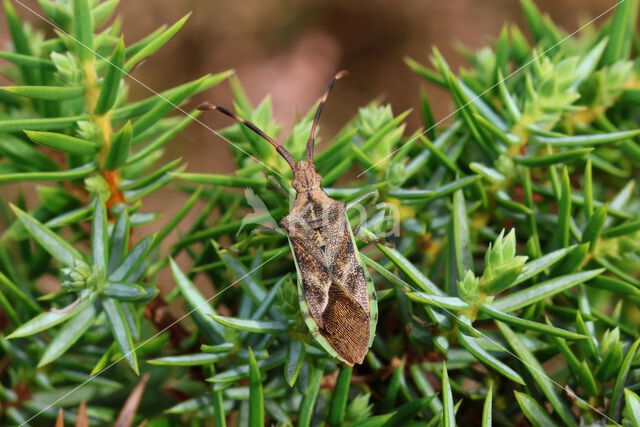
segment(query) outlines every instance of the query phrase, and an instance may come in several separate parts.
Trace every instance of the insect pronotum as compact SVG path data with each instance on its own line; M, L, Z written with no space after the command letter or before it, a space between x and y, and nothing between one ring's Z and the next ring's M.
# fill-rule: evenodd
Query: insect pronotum
M317 108L306 147L307 160L301 160L296 164L289 151L253 124L222 107L206 104L199 106L203 110L217 110L241 123L270 143L292 168L294 178L292 184L297 194L291 211L280 221L287 234L298 274L298 290L301 310L306 323L313 336L328 353L350 365L362 363L373 341L378 315L375 290L366 270L363 266L346 213L346 204L329 197L321 187L322 177L316 172L313 160L316 129L321 112L335 81L346 75L346 71L341 71L332 78Z

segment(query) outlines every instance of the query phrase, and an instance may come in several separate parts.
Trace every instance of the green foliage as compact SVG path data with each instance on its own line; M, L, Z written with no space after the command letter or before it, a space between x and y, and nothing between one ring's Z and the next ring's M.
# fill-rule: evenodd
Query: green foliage
M315 163L328 195L345 202L363 261L376 286L380 320L372 348L362 366L346 367L317 344L303 322L289 244L276 222L288 212L292 176L288 166L267 143L237 122L221 130L237 168L230 175L185 172L181 159L163 159L164 147L201 113L172 114L176 107L231 76L231 71L208 75L134 102L127 98L128 72L174 38L189 16L128 46L113 15L118 0L39 1L45 15L61 29L46 39L19 18L10 1L3 2L13 46L0 57L10 64L2 72L14 84L0 88L0 184L18 183L0 197L0 339L0 424L50 425L59 413L59 422L130 425L147 419L149 425L204 424L332 426L456 425L640 425L640 337L640 195L634 183L640 169L640 69L638 65L637 0L622 1L599 32L590 29L569 37L529 0L520 1L534 42L531 46L518 28L505 26L493 46L465 54L471 66L455 74L437 49L432 52L432 69L411 58L405 62L419 77L446 90L456 107L450 124L436 123L426 88L418 93L424 127L406 135L406 116L376 102L363 107L316 155ZM276 138L282 128L273 118L270 97L252 107L237 78L230 79L236 112ZM159 213L142 210L143 199L172 183L188 197L176 214L159 225ZM309 110L283 141L295 159L302 159L315 109ZM34 181L48 184L36 187L38 201L21 194ZM176 242L167 239L189 214Z

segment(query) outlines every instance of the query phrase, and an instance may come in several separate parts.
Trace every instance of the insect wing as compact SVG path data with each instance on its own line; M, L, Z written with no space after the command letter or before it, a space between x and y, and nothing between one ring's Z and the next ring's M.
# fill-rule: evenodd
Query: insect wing
M309 247L309 237L297 233L288 237L293 252L298 278L298 291L301 310L304 319L313 336L330 355L350 364L361 362L373 341L378 318L377 300L373 283L361 260L345 211L339 215L344 220L332 222L326 236L332 257L331 274L325 277L326 270L318 258L309 256L310 252L318 252ZM329 300L323 299L329 287L334 291ZM326 301L326 305L322 305L324 312L318 310L317 300ZM366 336L362 334L362 327L368 328ZM364 344L361 339L367 339ZM327 326L324 330L321 325ZM308 298L312 299L311 305Z
M300 309L305 323L315 339L329 355L342 361L349 364L351 364L340 356L321 333L318 323L314 318L305 297L303 289L303 276L298 261L298 257L296 253L296 248L289 237L289 242L292 252L297 274L297 285Z
M365 266L366 265L361 257L351 228L349 225L347 216L347 226L355 255L359 261L360 265L363 266L363 270L367 287L370 324L369 347L372 346L375 335L378 319L378 311L377 296L374 284L368 270Z

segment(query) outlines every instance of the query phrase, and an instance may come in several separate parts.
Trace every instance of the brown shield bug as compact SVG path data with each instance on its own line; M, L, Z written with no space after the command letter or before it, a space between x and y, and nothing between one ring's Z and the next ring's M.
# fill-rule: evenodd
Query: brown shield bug
M241 118L225 108L208 104L200 105L200 110L217 110L241 123L270 143L292 168L294 178L292 184L297 194L291 211L281 220L281 224L287 233L297 271L300 308L306 323L313 336L328 353L350 365L362 363L373 341L378 315L375 289L361 260L346 213L346 203L330 198L321 187L322 177L316 172L313 160L316 127L325 102L336 80L346 75L346 71L341 71L332 78L317 108L306 147L307 159L295 162L288 150L253 124Z

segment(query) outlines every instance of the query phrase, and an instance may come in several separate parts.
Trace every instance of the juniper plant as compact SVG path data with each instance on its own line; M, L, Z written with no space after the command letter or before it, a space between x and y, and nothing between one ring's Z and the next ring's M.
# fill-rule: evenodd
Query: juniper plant
M3 423L49 424L53 422L130 425L144 419L151 425L356 425L640 425L640 364L639 195L635 185L640 163L637 116L640 94L636 25L638 0L624 0L598 32L591 27L569 37L529 0L521 0L533 44L514 26L505 26L491 47L463 52L471 66L454 73L436 48L430 57L431 68L407 57L407 65L421 78L448 91L456 107L450 124L435 123L426 88L420 93L423 127L407 135L405 122L409 110L396 115L390 106L373 102L358 111L314 159L328 194L368 214L349 211L363 259L376 285L380 316L374 344L363 365L348 368L329 356L311 337L301 315L290 248L275 222L288 211L291 175L288 165L251 131L237 123L219 131L228 142L237 171L229 176L184 171L180 160L163 161L163 147L199 114L169 114L187 98L227 79L231 72L209 75L136 102L127 101L127 72L174 37L187 18L125 46L117 19L111 19L118 1L38 1L58 30L50 39L19 20L10 1L4 3L14 47L0 55L10 65L2 73L15 84L0 88L0 183L37 182L38 202L1 199L0 214L6 227L0 239L0 389ZM157 213L141 211L143 198L172 182L190 198L175 216L149 236L130 232L157 220ZM236 113L276 138L280 132L267 98L254 108L233 76L230 80ZM313 108L295 126L283 143L295 158L302 158L313 117ZM160 244L197 203L202 209L174 245ZM184 308L189 315L178 323L158 321L167 302ZM158 272L171 270L176 286L165 296L157 293ZM208 278L215 296L207 300L193 282L196 275ZM46 293L36 284L53 274L59 290ZM173 261L180 254L192 260L186 270ZM151 386L138 385L137 372L148 373Z

